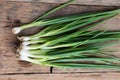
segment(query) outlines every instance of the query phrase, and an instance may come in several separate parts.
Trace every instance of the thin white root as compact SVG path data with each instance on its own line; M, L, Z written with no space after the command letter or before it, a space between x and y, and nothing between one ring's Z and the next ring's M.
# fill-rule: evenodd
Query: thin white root
M14 34L18 34L21 30L21 28L20 27L16 27L12 29L12 31Z

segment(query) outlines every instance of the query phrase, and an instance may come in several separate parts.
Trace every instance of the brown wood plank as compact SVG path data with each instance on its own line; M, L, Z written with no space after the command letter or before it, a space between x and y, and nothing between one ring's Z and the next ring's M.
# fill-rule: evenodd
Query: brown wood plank
M32 63L23 62L19 60L19 55L20 54L16 53L16 45L17 45L19 41L17 40L15 35L14 34L13 35L11 31L12 27L7 25L7 23L0 22L0 74L13 73L48 73L49 71L49 67L42 66L36 65L30 64Z
M110 6L120 6L120 1L118 0L74 0L76 1L71 4L75 4L88 5L97 5ZM39 2L52 3L63 3L69 0L4 0L7 1L14 1L27 2Z
M36 3L26 2L28 3L20 2L9 2L1 1L0 4L0 44L0 74L13 73L44 73L49 72L49 68L47 67L40 66L38 65L34 65L30 63L21 62L19 59L19 55L14 51L16 51L15 46L18 41L17 42L16 36L12 34L11 30L13 25L15 26L30 22L36 18L40 15L54 7L58 5L59 4L54 4L40 3ZM49 16L52 17L66 15L76 13L86 12L93 11L102 11L110 9L112 9L115 7L111 7L93 6L83 6L75 5L71 5L57 12L53 15ZM108 22L101 25L107 25L111 27L113 29L120 29L119 24L120 26L120 16L116 16L114 19L110 20L111 22L108 21ZM58 73L65 72L85 72L83 71L89 72L93 71L92 72L98 71L100 70L95 69L89 70L83 69L69 70L63 71L65 70L57 69L55 67L54 72ZM29 29L28 31L24 31L26 32L30 32L31 34L35 32L36 30L34 31ZM25 34L24 32L21 34ZM103 69L100 71L104 71ZM108 70L106 71L110 71L112 70Z
M93 73L89 74L89 73L84 74L80 73L82 74L79 73L77 74L28 74L24 75L26 74L21 75L23 74L17 75L0 75L0 80L120 80L120 73Z
M21 20L22 23L26 23L31 21L35 19L42 14L58 5L59 4L53 4L41 3L37 2L39 3L30 2L26 3L22 2L9 2L1 1L0 4L0 21L8 21L17 19ZM115 7L111 7L95 6L87 6L73 5L69 5L69 6L56 12L55 14L51 15L52 17L55 16L59 16L71 14L76 13L86 12L95 11L101 11L115 9Z

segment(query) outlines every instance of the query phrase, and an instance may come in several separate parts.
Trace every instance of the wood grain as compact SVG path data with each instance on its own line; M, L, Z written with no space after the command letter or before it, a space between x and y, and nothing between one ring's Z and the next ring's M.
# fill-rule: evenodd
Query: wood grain
M84 74L80 73L82 74L79 73L77 74L26 74L20 75L22 74L14 75L0 75L0 80L97 80L95 79L100 80L120 80L120 74L118 73L90 73L92 74L88 73Z
M0 74L13 73L48 73L49 71L49 67L38 66L38 65L33 64L25 62L19 60L19 55L20 54L16 53L16 45L17 47L19 42L14 34L13 35L11 31L12 27L9 25L5 25L9 23L0 22Z
M23 62L19 60L19 56L18 53L14 52L16 51L16 44L18 44L18 40L17 40L15 35L11 32L12 27L18 26L23 24L28 23L32 21L45 12L51 9L56 6L58 6L58 4L53 4L34 2L23 2L25 1L20 2L14 1L16 2L4 1L0 1L0 74L15 73L48 73L49 71L49 67L47 67L36 65L29 63ZM69 5L69 6L59 11L58 11L54 14L48 17L55 17L72 14L76 13L80 13L94 11L104 11L114 9L116 9L116 7L112 7L94 6L87 6L73 5ZM58 73L75 72L99 72L110 71L114 71L116 70L106 69L108 70L102 69L77 69L63 70L55 68L53 70L54 73ZM107 29L114 30L120 30L120 15L117 16L111 19L107 22L97 27L108 26L110 27ZM21 35L29 35L34 33L40 30L38 28L32 29L34 28L30 29L29 29L22 32ZM24 80L32 78L29 76L31 78L26 78L22 80ZM118 52L118 56L120 56L119 54Z
M42 3L36 2L38 3L32 2L26 2L28 3L20 2L12 2L0 1L0 21L5 21L19 19L22 23L26 23L32 21L37 18L37 17L41 15L47 11L59 5L60 4L54 4ZM54 17L59 16L71 14L84 12L97 11L102 11L106 10L117 9L116 7L111 7L95 6L87 6L73 5L69 5L69 6L65 8L58 11L49 17Z
M75 4L86 5L96 5L109 6L120 6L120 0L74 0L76 1L71 4ZM39 2L52 3L63 3L69 0L4 0L7 1L13 1L26 2Z

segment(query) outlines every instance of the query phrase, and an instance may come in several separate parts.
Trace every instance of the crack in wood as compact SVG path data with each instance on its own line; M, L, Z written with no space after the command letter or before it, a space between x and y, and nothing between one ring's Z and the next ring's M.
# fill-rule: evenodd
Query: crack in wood
M50 73L53 73L53 68L55 67L50 67Z
M97 73L95 74L101 73L99 74L106 73L120 73L120 71L97 71L95 72L58 72L52 73L46 72L42 72L38 73L40 72L32 73L33 72L29 73L8 73L0 74L1 75L27 75L40 74L92 74Z

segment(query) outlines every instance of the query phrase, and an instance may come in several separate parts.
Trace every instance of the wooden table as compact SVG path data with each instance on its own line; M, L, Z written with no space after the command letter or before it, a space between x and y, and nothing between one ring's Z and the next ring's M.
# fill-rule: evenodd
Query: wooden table
M120 70L106 69L66 69L68 70L53 68L42 66L37 65L26 62L20 61L19 56L19 55L16 51L17 45L18 47L19 42L16 37L16 35L12 34L11 29L22 24L28 23L32 21L45 12L53 8L54 7L59 5L58 3L64 2L68 0L0 0L0 80L120 80ZM76 13L88 12L93 11L101 11L115 9L120 8L120 1L118 0L75 0L77 1L67 7L59 11L48 17L53 17L71 14ZM105 29L116 30L120 30L120 15L117 16L111 19L103 24L99 25L98 27L104 26L105 25L110 27ZM22 31L23 32L19 35L28 35L33 34L39 30L38 28L33 28L35 29L29 29ZM120 52L117 52L116 55L120 56ZM116 48L119 48L120 46L116 46Z

